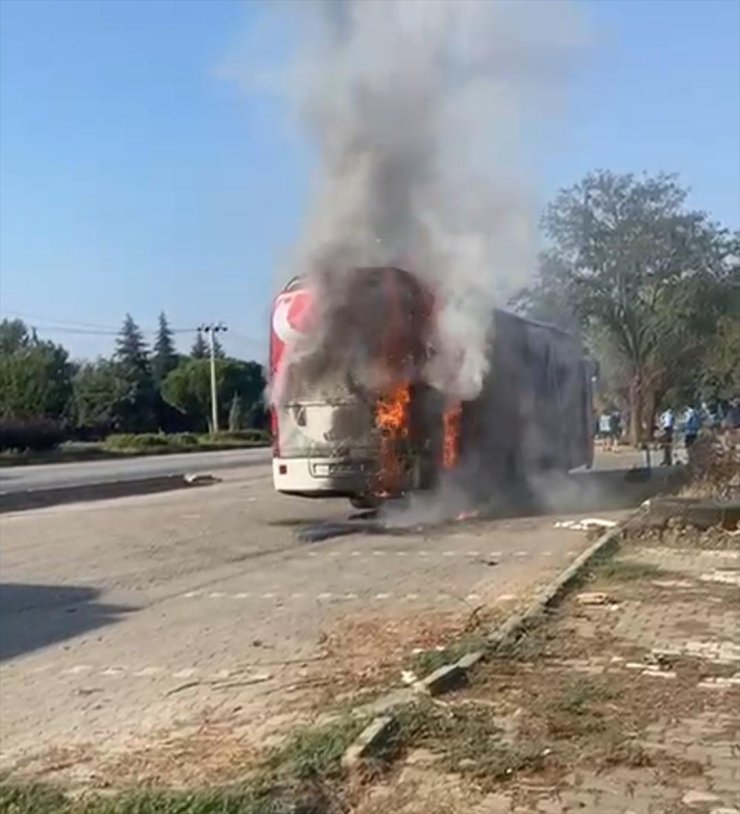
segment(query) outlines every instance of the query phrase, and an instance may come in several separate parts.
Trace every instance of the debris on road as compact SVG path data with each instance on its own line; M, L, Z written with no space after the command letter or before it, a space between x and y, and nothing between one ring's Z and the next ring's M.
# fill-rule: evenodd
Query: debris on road
M591 531L597 529L607 529L616 527L617 523L612 520L597 518L585 518L580 520L565 520L555 522L554 527L567 529L577 531Z
M184 475L184 479L187 484L191 486L199 486L220 483L223 479L208 473L189 473Z
M576 602L580 605L605 605L609 600L608 594L601 592L587 592L585 593L581 593L576 596Z

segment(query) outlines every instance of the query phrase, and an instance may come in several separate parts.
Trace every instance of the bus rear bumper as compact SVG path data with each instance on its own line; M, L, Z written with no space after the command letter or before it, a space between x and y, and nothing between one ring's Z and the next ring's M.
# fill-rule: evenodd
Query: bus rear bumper
M273 458L273 480L276 491L286 494L310 497L351 497L365 494L369 491L374 476L377 471L377 462L366 460L352 460L332 458Z

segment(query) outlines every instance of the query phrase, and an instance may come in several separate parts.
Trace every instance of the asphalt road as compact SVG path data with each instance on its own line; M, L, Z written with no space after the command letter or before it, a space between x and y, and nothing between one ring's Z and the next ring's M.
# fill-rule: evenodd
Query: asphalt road
M128 754L117 773L133 766L138 774L122 778L134 782L153 773L176 781L203 764L216 773L220 754L232 763L281 725L310 717L312 711L381 676L399 682L401 661L415 649L437 646L481 609L498 618L522 606L534 592L563 569L590 542L584 533L555 526L556 521L571 516L624 517L608 492L616 472L592 475L552 494L551 514L493 519L397 532L354 533L308 544L298 532L328 521L348 521L345 501L305 501L274 494L268 463L253 461L251 466L221 470L222 483L198 489L29 511L0 517L0 733L0 768L64 766L75 778L110 776L115 755ZM207 759L164 760L165 769L153 769L158 756L175 748L196 749L189 739L207 737ZM139 760L145 745L148 764Z
M6 493L127 481L171 475L179 475L194 472L212 472L228 469L265 465L270 459L271 451L265 448L150 456L110 460L7 467L0 467L0 493Z

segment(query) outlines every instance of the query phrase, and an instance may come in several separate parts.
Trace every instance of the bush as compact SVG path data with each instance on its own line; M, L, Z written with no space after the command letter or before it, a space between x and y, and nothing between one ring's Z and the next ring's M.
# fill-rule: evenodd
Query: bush
M184 446L197 446L199 443L199 439L196 434L188 432L183 432L176 434L165 436L173 443Z
M253 429L243 430L225 431L209 435L208 440L213 443L243 442L254 443L269 443L270 439L269 433L265 430Z
M107 449L125 451L142 451L162 448L170 446L171 442L168 436L163 434L147 433L137 434L128 433L124 434L115 434L108 436L104 445Z
M10 450L49 451L59 446L65 438L64 430L58 422L48 418L39 417L26 419L6 418L0 418L0 451Z

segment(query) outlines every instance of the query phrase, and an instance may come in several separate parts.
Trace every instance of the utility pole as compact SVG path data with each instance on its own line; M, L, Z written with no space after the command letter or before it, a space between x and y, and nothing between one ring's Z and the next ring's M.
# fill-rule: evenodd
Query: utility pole
M215 341L215 336L217 332L224 332L228 330L226 325L222 323L208 323L200 326L199 330L204 331L209 337L210 359L211 406L212 412L211 429L213 433L219 432L218 411L218 402L216 372Z

